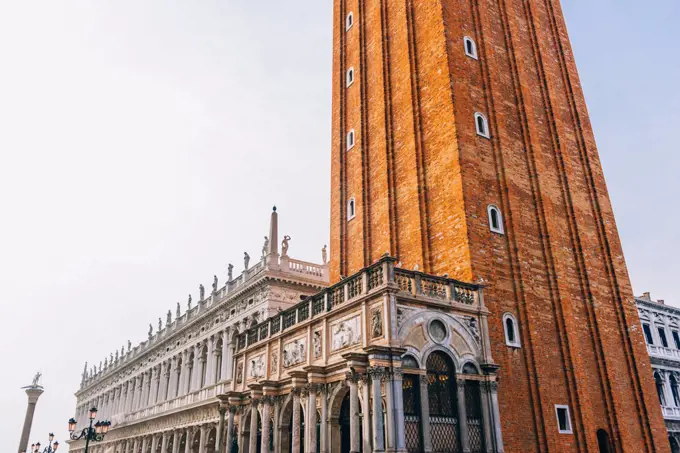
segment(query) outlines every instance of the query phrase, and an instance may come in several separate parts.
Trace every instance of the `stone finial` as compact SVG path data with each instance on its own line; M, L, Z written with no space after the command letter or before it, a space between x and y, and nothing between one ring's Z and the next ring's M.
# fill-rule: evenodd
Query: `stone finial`
M217 293L218 285L218 278L215 274L214 277L212 287L212 293L215 294Z
M177 302L176 311L176 319L179 319L181 315L181 311L180 304L181 303Z
M127 341L128 353L132 352L131 351L131 341L129 340Z

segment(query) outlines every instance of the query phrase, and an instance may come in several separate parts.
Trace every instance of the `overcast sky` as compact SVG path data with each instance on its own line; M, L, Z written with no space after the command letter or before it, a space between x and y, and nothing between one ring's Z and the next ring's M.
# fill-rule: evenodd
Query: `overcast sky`
M29 383L35 371L42 370L45 392L39 403L31 439L45 442L49 430L65 441L67 419L73 415L76 392L85 360L97 363L129 339L136 343L145 339L148 325L204 283L208 288L214 273L223 281L229 261L241 270L243 251L258 256L272 205L279 206L282 234L292 235L291 256L319 262L321 247L328 241L331 66L331 1L135 0L0 0L0 300L2 327L0 331L0 439L17 448L27 399L20 388ZM680 159L673 135L680 121L679 1L567 0L564 6L636 294L651 290L653 296L680 305L678 211Z

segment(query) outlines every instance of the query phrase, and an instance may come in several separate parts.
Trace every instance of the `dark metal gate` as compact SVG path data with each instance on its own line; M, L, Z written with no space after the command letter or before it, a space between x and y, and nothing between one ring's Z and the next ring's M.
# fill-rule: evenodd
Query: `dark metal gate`
M433 453L457 453L461 451L458 433L457 398L457 391L455 377L455 368L450 358L441 352L434 352L429 357L427 361L428 395L430 414L430 430Z
M469 436L469 442L471 453L484 453L484 444L482 420L481 405L481 397L479 381L469 380L465 384L465 393L466 405L467 421Z
M406 448L409 453L418 453L422 451L422 432L421 427L420 404L419 377L420 376L405 374L403 378L403 399L405 424L404 429Z

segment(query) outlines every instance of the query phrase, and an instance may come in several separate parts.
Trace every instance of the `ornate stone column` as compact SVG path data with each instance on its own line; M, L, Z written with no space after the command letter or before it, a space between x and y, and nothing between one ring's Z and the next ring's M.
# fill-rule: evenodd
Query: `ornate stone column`
M142 394L143 386L142 388L143 380L143 374L136 377L135 392L135 397L133 403L133 411L136 411L140 408L142 399Z
M142 442L142 453L147 453L148 439L147 437L143 437Z
M178 396L182 396L186 394L188 385L187 384L187 377L190 368L188 363L188 359L189 355L188 350L184 350L181 354L181 359L180 378L178 392Z
M33 421L36 406L40 395L44 392L43 388L37 385L35 385L26 389L26 393L28 397L28 402L21 436L18 452L27 451L29 450L28 443Z
M324 383L321 387L321 415L320 438L320 453L329 453L328 444L328 385Z
M496 448L497 453L504 453L504 448L501 430L500 415L498 399L498 384L495 380L488 383L491 397L493 420L493 432L495 440Z
M249 452L257 452L257 442L258 412L257 407L260 401L260 400L256 398L251 401L251 412L250 427L250 431Z
M151 453L156 453L158 445L158 439L157 435L152 435L151 448Z
M296 453L300 452L300 428L301 424L300 415L300 389L294 388L292 392L293 394L293 413L291 430L292 432L292 453Z
M206 448L208 432L208 426L206 425L201 425L200 430L200 434L199 449L199 453L206 453Z
M420 414L422 430L423 444L424 453L431 453L433 449L432 445L430 419L429 398L428 379L427 375L419 375L420 397Z
M373 431L372 442L373 453L384 453L385 449L384 440L384 427L382 405L382 386L381 381L385 374L384 369L376 367L375 368L371 367L368 371L371 379L372 401L372 425Z
M272 398L268 396L264 396L262 400L263 405L262 412L262 426L261 449L261 453L270 453L270 447L269 436L271 419L271 408Z
M226 440L226 453L235 453L233 450L234 422L234 417L236 412L238 408L234 406L229 406L228 411L227 427Z
M201 348L199 344L194 347L194 352L193 369L190 389L193 392L199 390L201 387L201 356Z
M178 357L174 356L168 366L171 368L171 375L170 379L168 396L168 400L174 399L178 394L179 379L181 372Z
M361 446L360 442L359 411L358 388L358 381L360 377L359 373L348 372L346 376L349 388L350 400L350 453L360 453Z
M161 449L161 453L170 453L167 451L168 447L169 435L167 432L163 432L162 434Z
M192 432L190 428L187 428L186 433L186 437L185 452L183 453L191 453L192 436Z
M404 431L405 421L403 405L403 370L400 368L392 368L392 377L393 395L394 403L393 407L395 415L394 419L396 430L395 434L396 450L399 453L407 453L405 442L405 435Z
M486 448L486 453L494 453L491 430L491 420L489 408L491 404L489 393L489 382L485 381L479 382L480 388L480 394L482 414L483 431L484 441Z
M139 440L140 439L136 438L134 440L133 450L134 448L134 453L138 453L139 449Z
M156 366L152 368L150 374L151 378L150 387L150 393L148 401L149 406L153 406L156 404L157 400L160 382L160 367Z
M178 430L174 430L173 433L173 444L172 453L179 453L180 444L181 438L180 431Z
M307 438L306 442L308 447L308 453L317 453L317 411L316 407L317 405L316 401L319 385L315 384L310 384L308 390L308 404L307 417L305 425L307 429Z
M280 428L280 410L282 401L281 396L277 396L273 398L274 406L274 424L273 428L274 444L274 453L281 453L280 441L281 437Z
M129 380L127 383L127 390L126 399L124 405L124 412L131 412L132 399L134 391L134 380Z
M383 377L383 381L385 386L386 416L386 452L391 453L396 452L396 437L395 430L396 424L395 420L394 399L394 388L392 384L391 370L385 369Z
M362 449L362 453L372 453L372 443L371 441L372 437L371 433L372 429L371 414L370 403L369 378L368 374L362 374L359 383L361 393L364 404L359 412L361 413L363 418L362 425L362 436L363 442Z
M222 445L224 440L223 436L225 421L225 415L228 408L221 404L218 408L219 418L218 425L216 433L215 446L215 453L222 453L223 451Z
M212 336L207 339L206 371L205 386L209 386L214 384L214 377L215 373L213 368L214 366L214 337Z
M225 381L230 379L232 377L228 373L228 358L230 346L229 341L229 329L225 329L225 330L221 332L222 336L222 359L221 366L220 381Z
M457 397L458 417L458 421L462 451L464 453L470 453L469 432L467 421L467 417L465 395L465 380L461 379L457 379Z

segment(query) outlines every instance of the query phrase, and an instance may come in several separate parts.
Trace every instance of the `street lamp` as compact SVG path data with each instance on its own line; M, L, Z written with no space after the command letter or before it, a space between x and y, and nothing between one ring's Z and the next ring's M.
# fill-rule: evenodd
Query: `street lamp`
M54 441L54 434L50 433L48 438L50 443L43 449L42 453L55 453L57 450L60 442ZM39 442L31 445L31 453L41 453L40 451L41 444Z
M107 433L111 423L110 421L97 421L93 426L93 423L97 413L97 409L94 407L89 410L89 427L85 428L79 433L76 432L77 421L72 417L68 422L68 427L70 435L70 439L76 441L76 440L85 439L86 443L84 453L88 453L88 450L90 441L97 442L103 441L104 437Z

